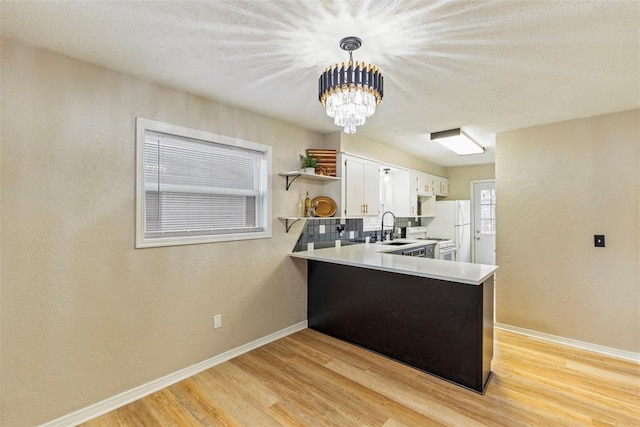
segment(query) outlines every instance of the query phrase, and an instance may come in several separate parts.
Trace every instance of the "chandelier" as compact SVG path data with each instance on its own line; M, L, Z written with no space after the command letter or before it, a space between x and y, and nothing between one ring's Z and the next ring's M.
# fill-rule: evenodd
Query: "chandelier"
M362 45L361 39L353 36L343 38L340 42L340 47L349 52L349 61L347 65L343 62L341 66L337 65L325 68L318 81L319 102L326 108L327 115L333 118L336 125L343 127L345 133L352 134L356 132L356 127L364 124L367 118L374 113L377 105L381 102L383 95L383 77L378 68L370 64L366 65L358 62L353 62L352 52Z

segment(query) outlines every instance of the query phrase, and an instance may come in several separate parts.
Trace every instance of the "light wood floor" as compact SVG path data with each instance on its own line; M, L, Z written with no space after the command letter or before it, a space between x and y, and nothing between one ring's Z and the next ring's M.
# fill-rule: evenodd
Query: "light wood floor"
M238 357L89 422L84 426L239 426L306 425L325 426L428 426L437 425L460 426L515 426L528 425L541 426L586 425L609 426L640 426L640 365L611 358L502 331L496 331L496 344L493 362L494 377L484 397L362 349L307 329Z

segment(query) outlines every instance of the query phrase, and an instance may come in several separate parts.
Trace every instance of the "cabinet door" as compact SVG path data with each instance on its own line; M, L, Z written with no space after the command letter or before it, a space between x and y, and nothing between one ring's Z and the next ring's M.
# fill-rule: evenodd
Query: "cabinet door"
M442 186L441 183L442 178L436 176L432 176L432 194L436 195L440 195Z
M364 163L353 159L345 160L344 180L345 196L345 216L359 216L364 214Z
M379 215L380 211L380 168L378 164L368 163L364 163L363 172L364 173L363 180L363 193L364 215L373 216Z
M432 176L424 173L418 172L418 194L432 194L433 190L432 181Z
M449 191L449 182L447 178L443 178L441 179L442 185L442 190L441 195L443 196L447 196Z
M433 176L428 174L424 174L423 179L422 188L422 192L425 193L432 194L434 190L433 189Z
M408 217L416 214L411 212L412 200L410 195L411 189L410 172L403 170L398 170L393 172L392 182L393 200L393 208L392 210L395 215L401 217Z
M448 190L447 185L448 181L446 178L438 177L433 177L435 178L434 183L434 194L440 196L445 196L448 192Z
M409 216L418 216L417 206L418 198L419 176L419 172L412 170L410 172L410 178L409 197L410 201L409 210Z
M432 193L435 195L440 195L440 187L441 189L440 181L439 177L435 176L431 176L432 180Z

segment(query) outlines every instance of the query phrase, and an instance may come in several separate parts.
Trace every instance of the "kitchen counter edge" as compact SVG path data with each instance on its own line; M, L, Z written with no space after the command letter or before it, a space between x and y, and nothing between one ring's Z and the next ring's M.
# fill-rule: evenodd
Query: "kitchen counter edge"
M392 249L384 245L372 243L364 243L350 246L335 247L290 253L290 257L358 267L441 280L474 285L480 285L497 270L498 266L405 256L387 253Z

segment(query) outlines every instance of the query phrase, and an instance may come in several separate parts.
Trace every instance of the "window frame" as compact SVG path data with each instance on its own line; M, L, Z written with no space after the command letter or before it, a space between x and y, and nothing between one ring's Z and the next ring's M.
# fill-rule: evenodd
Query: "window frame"
M268 238L272 238L272 150L271 146L237 138L151 120L136 116L136 172L135 237L135 248L142 248L196 244L223 242ZM243 148L263 153L266 165L262 175L264 190L265 194L262 198L261 214L262 230L243 233L212 234L185 236L145 237L146 211L146 205L144 173L144 157L145 135L146 131L160 132L178 137L187 138L238 148Z

